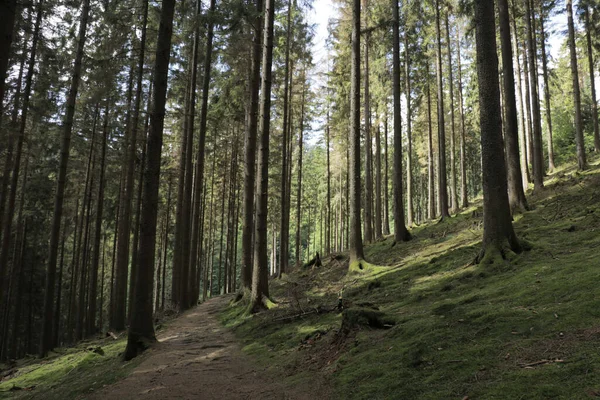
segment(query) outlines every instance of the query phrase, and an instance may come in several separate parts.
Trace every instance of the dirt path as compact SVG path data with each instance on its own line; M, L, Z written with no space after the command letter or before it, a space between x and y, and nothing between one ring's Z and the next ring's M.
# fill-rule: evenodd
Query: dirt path
M323 399L323 393L316 388L288 388L279 383L262 368L257 366L251 358L243 353L233 334L221 325L217 319L218 314L232 297L217 297L206 302L171 322L166 330L162 331L158 336L159 344L151 349L145 359L133 372L129 377L113 385L104 388L86 398L97 399L220 399L299 399Z

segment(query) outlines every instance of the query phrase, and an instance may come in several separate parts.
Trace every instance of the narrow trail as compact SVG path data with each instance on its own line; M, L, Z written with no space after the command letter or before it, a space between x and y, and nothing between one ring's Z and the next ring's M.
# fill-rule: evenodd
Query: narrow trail
M143 362L126 379L101 389L85 399L200 399L204 400L219 399L279 399L301 400L328 398L317 388L286 387L241 351L241 346L236 340L234 334L221 325L217 318L219 313L231 299L229 295L214 298L191 310L169 323L168 327L158 335L159 343L151 349Z

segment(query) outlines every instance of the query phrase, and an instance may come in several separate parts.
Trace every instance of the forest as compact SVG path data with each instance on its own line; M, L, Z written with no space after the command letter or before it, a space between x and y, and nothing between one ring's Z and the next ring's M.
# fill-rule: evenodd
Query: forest
M600 0L0 0L0 398L6 398L407 399L571 399L600 397L598 254L600 243L600 130L596 86L600 81Z

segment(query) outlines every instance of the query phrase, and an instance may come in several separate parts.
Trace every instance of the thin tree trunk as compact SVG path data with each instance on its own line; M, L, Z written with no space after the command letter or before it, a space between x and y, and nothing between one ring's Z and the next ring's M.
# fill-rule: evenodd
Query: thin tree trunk
M169 243L169 231L170 219L171 201L172 183L172 179L173 178L169 177L168 190L167 197L166 218L164 234L164 245L163 260L162 279L163 285L162 283L161 302L160 309L163 310L165 306L166 278L166 272L167 258Z
M519 106L520 134L519 136L521 144L520 159L522 182L524 190L526 191L529 185L530 176L529 175L528 158L526 141L525 110L523 103L523 87L521 75L521 67L519 53L519 48L520 48L518 39L516 22L514 0L511 4L512 8L512 21L514 45L514 56L517 69L517 87Z
M365 151L365 193L364 216L364 240L367 244L373 241L373 211L372 207L373 201L372 156L372 143L371 120L370 95L370 87L369 83L370 79L369 56L370 36L368 32L365 34L364 47L365 70L364 73L364 107ZM365 14L365 27L367 27L367 2L364 0Z
M304 138L304 120L305 100L306 82L305 69L302 76L302 87L301 110L300 123L298 137L298 158L297 181L296 213L296 267L300 267L302 265L301 242L301 225L302 210L301 206L302 202L302 188L303 154L304 150L303 146Z
M388 118L387 111L386 109L384 119L384 150L385 154L384 159L384 196L383 219L383 235L390 235L389 209L389 182L388 173L389 169L388 164L389 164L388 155Z
M292 28L291 20L292 8L292 1L288 0L288 4L286 32L285 62L284 71L283 115L282 130L282 161L281 184L281 194L282 198L281 207L281 226L280 243L279 266L278 278L287 271L289 256L289 211L286 200L288 188L287 186L288 180L287 176L288 166L288 143L291 139L288 134L289 104L290 59L291 38ZM327 149L327 157L329 157L329 149Z
M528 210L528 206L523 189L519 157L518 132L517 109L516 105L514 76L509 14L508 0L498 0L499 19L502 56L505 118L504 124L505 130L505 147L507 170L508 199L510 208L513 214L518 211Z
M598 116L598 107L597 103L595 82L594 61L591 35L590 12L590 6L586 3L584 12L585 18L586 40L587 44L588 62L589 67L592 107L592 118L594 130L594 147L596 153L600 152L600 130Z
M17 0L8 0L0 2L0 105L4 103L5 79L8 69L9 58L11 53L10 49L13 39L15 19L17 12ZM0 113L0 124L2 117L2 113Z
M394 100L393 104L394 110L394 172L393 187L394 209L394 230L395 242L411 240L411 236L406 227L405 221L403 195L402 147L401 114L401 103L400 62L399 31L400 20L398 6L396 0L393 0L393 33L394 37L393 42L393 94Z
M434 165L433 142L431 103L430 77L429 68L429 63L426 64L427 78L427 101L428 123L428 212L427 216L429 220L436 218L435 182Z
M331 173L330 150L331 144L330 125L330 121L329 108L327 114L326 139L326 149L327 171L327 197L326 208L327 206L326 215L326 224L325 228L326 232L325 243L325 252L328 256L332 251L331 240L332 237L331 232L332 217L331 202Z
M252 289L253 270L253 233L255 225L254 216L254 212L256 153L256 147L258 127L259 99L259 93L260 85L262 30L263 20L262 16L263 4L263 0L255 0L253 12L257 15L254 20L254 35L252 45L252 51L251 70L249 87L250 101L247 118L248 121L245 134L245 167L244 190L244 221L242 239L242 287L246 290Z
M406 97L406 111L407 119L406 123L407 127L407 166L406 179L407 191L406 195L407 199L407 217L406 222L409 227L414 224L414 210L413 187L413 173L412 150L412 103L411 72L412 67L411 64L409 37L408 32L405 32L404 36L405 46L405 75Z
M534 186L536 190L544 187L543 179L544 173L541 137L541 118L539 98L538 93L537 76L536 59L537 55L534 37L535 33L532 20L533 18L531 7L529 1L526 1L526 9L527 35L530 82L531 97L533 120L533 132L532 136L533 142L533 164Z
M462 208L468 208L468 201L466 167L466 140L465 116L463 94L462 72L461 59L461 51L460 30L457 30L457 57L458 79L459 102L461 126L460 143L460 163L461 185L461 204Z
M457 178L455 156L456 151L455 148L455 119L454 96L453 68L452 63L452 57L450 33L449 22L449 11L447 11L445 20L448 60L448 70L449 78L448 76L450 101L451 127L450 148L451 186L450 184L451 194L452 213L457 213L458 209Z
M155 252L158 197L166 97L172 35L175 0L163 0L158 35L153 76L152 111L150 115L150 120L147 149L147 161L144 173L144 181L142 208L140 223L140 248L145 250L138 253L138 270L135 278L136 282L131 323L129 328L127 346L124 353L124 359L129 360L148 347L148 344L155 341L152 313L152 298Z
M210 85L212 60L214 29L214 25L216 2L215 0L211 0L208 12L208 23L206 47L206 51L204 59L204 71L202 93L202 100L200 118L200 125L198 149L196 164L196 173L193 212L194 217L193 222L191 240L192 245L189 260L189 267L190 275L186 277L188 284L184 289L185 296L181 298L186 309L197 302L198 296L195 289L195 284L197 277L197 256L199 244L200 224L200 199L202 195L202 191L204 178L204 168L205 162L204 158L206 138L208 107L208 101ZM193 122L194 114L192 111L189 125L193 133ZM196 103L192 102L192 106Z
M436 47L437 53L436 57L437 61L436 66L437 73L438 105L437 111L438 125L438 201L442 220L446 217L450 216L448 209L448 202L446 162L446 145L444 96L443 79L442 56L441 20L439 0L435 0L436 16L436 28L437 42Z
M350 105L350 118L349 153L348 162L351 169L347 168L349 176L349 206L350 222L349 226L350 232L349 239L350 261L350 269L354 263L360 263L364 256L361 228L361 180L360 175L361 171L360 150L360 31L361 19L360 0L353 0L352 5L352 49L351 80Z
M267 252L267 233L268 189L269 136L270 130L272 69L273 53L273 38L275 7L274 0L267 0L265 4L264 30L262 71L261 82L260 134L257 176L258 189L256 197L256 215L252 283L252 289L250 309L256 311L264 307L269 294L268 285Z
M90 273L90 285L88 305L87 331L89 335L94 334L98 331L98 326L96 322L97 305L96 307L98 273L100 257L100 250L103 210L104 200L105 170L106 150L109 132L108 127L109 112L107 106L105 110L104 121L103 136L101 148L100 165L99 182L97 202L95 228L93 258Z
M540 1L540 22L541 38L540 36L541 44L541 53L543 70L544 88L544 92L546 111L545 113L546 117L546 122L548 130L547 135L547 142L549 170L550 172L555 171L553 143L553 133L551 113L550 91L547 61L546 46L546 36L544 24L544 19L543 8Z
M567 0L566 4L568 19L568 43L570 52L571 66L571 72L573 84L573 96L575 112L575 137L577 152L577 157L579 170L583 170L587 169L586 155L583 136L583 124L581 112L581 97L579 83L579 75L577 61L577 53L575 41L575 32L573 19L572 0Z

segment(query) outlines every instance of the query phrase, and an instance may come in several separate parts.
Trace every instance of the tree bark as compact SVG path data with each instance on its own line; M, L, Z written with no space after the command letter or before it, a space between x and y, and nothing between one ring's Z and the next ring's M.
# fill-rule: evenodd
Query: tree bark
M285 199L288 188L287 189L288 142L290 138L288 135L289 101L290 59L291 37L292 26L291 22L292 6L292 1L288 0L288 4L286 32L285 62L284 71L283 115L282 130L282 160L281 183L281 194L282 198L281 207L281 223L280 246L279 263L278 278L287 271L289 256L289 209L287 209ZM329 158L329 149L327 149L327 155Z
M253 268L253 246L254 214L256 148L258 124L260 77L261 63L261 28L263 24L262 12L263 0L255 0L252 12L255 17L253 22L254 28L254 35L252 45L252 51L251 70L249 87L250 103L247 116L247 124L245 134L245 153L244 200L244 220L242 238L242 269L241 273L242 287L246 290L250 290L252 286Z
M6 0L1 2L0 3L0 109L4 101L5 84L5 80L8 69L9 58L11 53L10 49L13 39L15 19L17 8L17 0ZM1 125L3 112L0 112L0 123Z
M548 130L547 135L548 163L548 170L551 172L555 170L553 143L553 134L551 112L550 89L549 83L548 64L546 49L546 38L543 9L541 2L540 3L540 27L541 35L540 39L541 43L541 53L543 70L544 88L544 92L546 111L545 113L546 117L546 122Z
M406 227L405 220L403 196L402 145L401 97L400 68L399 24L400 24L398 5L397 0L393 0L393 68L392 72L393 78L393 94L394 120L393 124L394 128L394 169L393 188L394 210L394 236L396 242L407 241L412 238Z
M505 130L505 143L507 170L507 177L509 205L512 213L528 210L528 206L523 189L521 172L519 159L518 130L517 111L515 93L515 87L511 39L510 34L510 26L508 0L498 0L499 20L502 56L503 77L504 101L505 118L504 122Z
M456 151L455 148L455 118L454 95L453 68L452 61L451 40L449 22L449 15L450 11L448 10L445 17L445 22L448 59L448 76L450 103L451 125L450 148L450 175L451 179L450 190L452 212L457 214L458 210L457 178L455 156Z
M268 240L267 236L268 188L269 136L270 130L272 69L275 4L273 0L266 0L265 9L263 47L260 108L260 130L259 153L257 173L256 214L252 283L250 307L251 312L255 312L265 307L269 296L268 283L268 271L267 254Z
M406 31L404 35L405 43L405 75L406 97L406 109L407 119L406 123L407 129L407 162L406 183L407 191L406 195L407 199L407 215L406 222L408 226L413 226L414 220L413 179L412 144L412 103L411 70L412 68L411 63L409 35Z
M372 207L373 203L372 154L371 110L370 103L370 89L369 85L370 77L369 54L370 36L369 32L365 33L364 48L365 69L364 76L364 111L365 145L365 193L364 216L364 240L367 244L373 241L373 211ZM365 18L365 29L367 26L367 3L365 0L365 10L364 14Z
M352 44L350 116L349 155L348 159L349 165L348 171L349 177L349 212L350 216L349 233L349 241L350 261L351 265L356 262L360 262L364 257L361 227L361 190L360 175L361 171L360 148L360 29L361 23L360 12L360 0L353 0L352 5ZM393 7L398 7L394 0Z
M427 102L428 124L428 209L427 218L430 220L436 218L436 207L435 184L434 152L433 151L433 137L432 120L431 89L429 67L429 62L427 62L426 67Z
M466 167L466 140L465 116L463 94L462 72L461 59L461 51L460 30L457 30L457 57L458 79L459 103L461 124L460 143L460 163L461 185L461 204L462 208L468 208L468 201Z
M54 297L58 248L65 190L69 157L71 136L73 125L76 101L80 81L90 5L90 0L83 0L78 37L77 49L69 93L67 97L65 117L63 123L63 134L61 144L59 167L50 241L44 300L44 307L40 347L39 351L40 357L45 357L52 348L52 331L54 315Z
M532 21L533 16L529 0L526 0L526 14L525 14L527 29L527 50L528 54L532 111L533 123L533 130L532 134L533 144L533 163L534 189L540 189L544 187L543 179L544 173L542 148L541 139L541 119L540 106L538 92L537 77L536 58L537 56L535 42L535 32L533 28Z
M206 44L206 50L204 60L204 71L202 91L202 100L200 116L200 126L198 147L198 151L196 161L196 176L194 184L195 189L194 193L193 216L194 216L191 237L191 249L189 255L189 276L185 276L186 281L182 281L182 288L185 294L182 298L182 304L186 309L197 303L198 296L195 289L195 284L197 277L197 256L199 244L200 228L200 206L204 179L205 149L208 114L208 103L211 74L214 31L214 22L215 16L216 0L211 0L208 12L208 22ZM193 110L190 114L189 130L193 133L194 119L194 115ZM196 101L191 101L191 107L194 107ZM191 82L195 82L194 78Z
M437 53L436 57L437 61L436 65L437 75L437 87L438 107L437 109L438 127L438 199L440 212L442 220L446 217L450 216L448 209L447 175L446 166L446 145L444 95L443 80L441 29L441 20L439 0L435 0L436 16Z
M175 0L163 0L156 49L153 77L152 109L150 119L147 148L147 161L144 173L143 185L142 208L140 223L140 248L145 250L138 253L138 269L135 277L135 290L131 322L128 332L127 346L124 353L124 359L129 360L148 347L148 345L156 340L154 331L152 315L152 295L155 255L158 197L166 97L173 25L173 19Z
M302 74L302 88L301 111L298 141L298 157L297 180L296 212L296 267L300 267L302 264L301 228L302 222L302 185L303 159L304 145L303 147L304 139L304 117L305 103L304 105L306 86L306 82L305 69Z
M585 21L586 36L588 59L590 78L590 82L592 102L592 117L594 132L594 147L596 153L600 152L600 131L598 115L598 107L597 103L595 81L594 62L591 32L592 27L590 21L590 8L589 4L586 4L584 9Z
M484 202L484 224L483 249L479 259L483 263L493 263L507 251L521 252L521 247L513 230L508 199L506 171L503 152L499 81L494 14L494 2L486 0L475 0L475 13L474 20L476 28L477 71L479 87L483 184Z
M571 72L573 84L573 96L575 112L574 120L575 122L575 137L577 152L577 158L579 170L583 170L587 169L586 155L583 136L583 124L581 112L581 97L579 83L579 75L577 61L577 53L575 41L575 31L574 26L572 0L567 0L566 4L568 20L568 43L571 63Z

